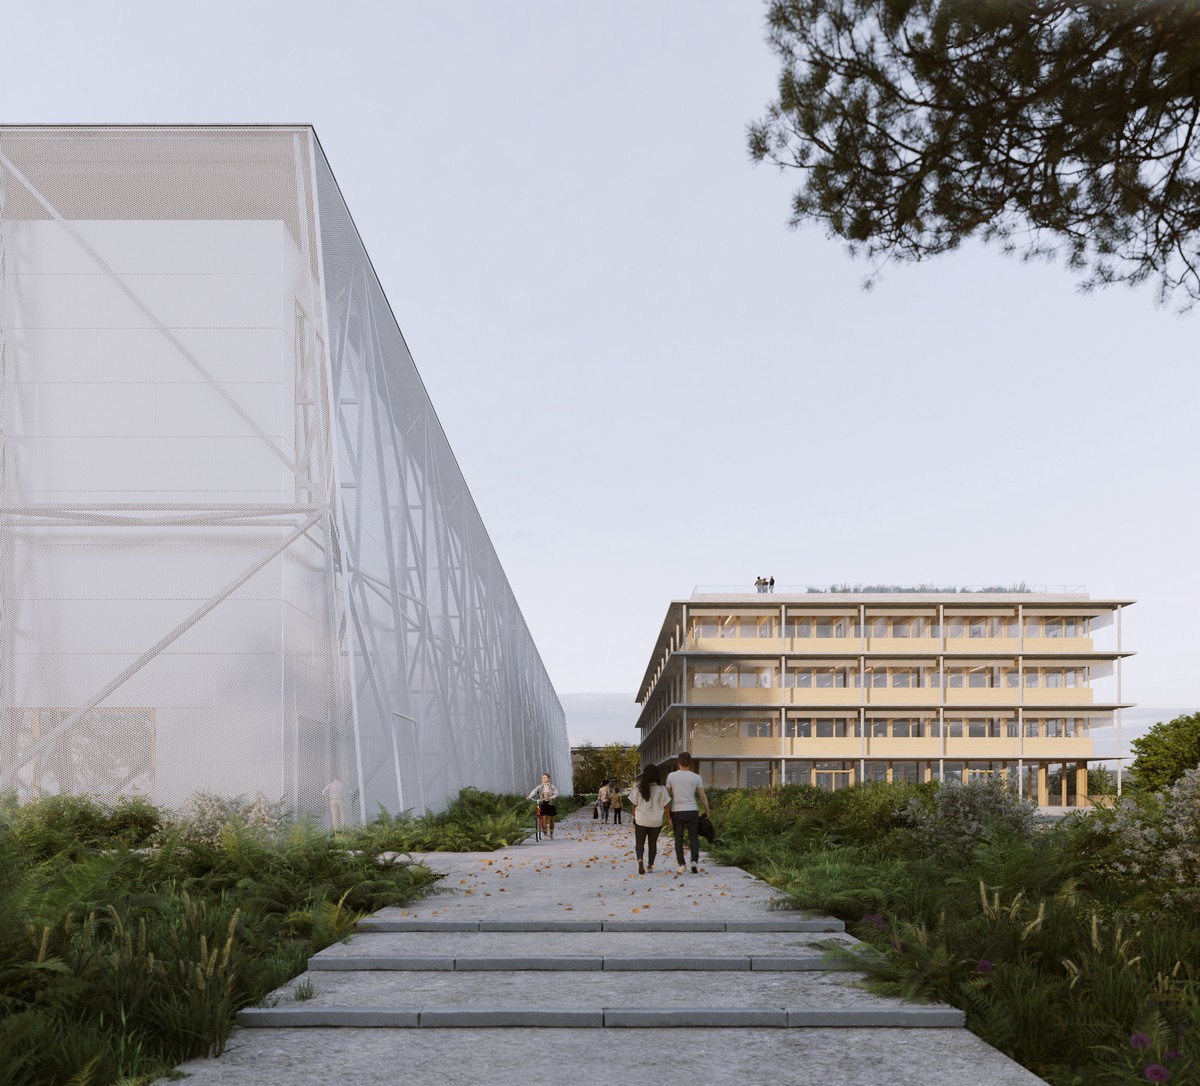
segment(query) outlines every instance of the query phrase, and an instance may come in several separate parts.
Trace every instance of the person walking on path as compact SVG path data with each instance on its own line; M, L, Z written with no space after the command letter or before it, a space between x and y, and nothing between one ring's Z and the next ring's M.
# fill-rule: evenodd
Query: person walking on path
M700 811L697 800L702 805L704 813L708 814L709 804L701 777L691 769L692 759L689 752L684 751L677 754L678 769L667 775L665 786L670 795L670 820L674 828L675 848L679 874L685 873L685 860L683 836L685 828L690 836L691 873L698 874L699 847L699 823Z
M609 804L613 813L613 821L614 825L618 825L622 823L623 806L623 797L625 793L615 781L610 787Z
M322 795L327 799L329 808L331 823L331 830L335 831L345 825L344 800L344 786L338 777L334 776L322 791Z
M541 782L528 794L527 799L536 800L538 804L538 815L545 821L550 839L554 839L554 831L557 812L555 802L558 795L557 789L551 782L549 774L543 773L541 777Z
M609 789L607 780L601 782L598 792L597 801L600 808L603 821L607 824L609 817Z
M639 874L652 873L657 853L657 842L664 820L666 806L670 801L670 795L661 782L661 773L656 765L650 764L643 769L641 776L629 794L633 810L633 819L635 831L635 849L637 857ZM647 854L648 863L643 863L644 850Z

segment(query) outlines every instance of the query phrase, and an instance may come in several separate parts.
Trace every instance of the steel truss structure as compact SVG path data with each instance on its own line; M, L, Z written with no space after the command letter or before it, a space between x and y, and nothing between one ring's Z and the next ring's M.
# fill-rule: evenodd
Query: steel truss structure
M0 791L146 795L169 806L200 790L282 797L294 811L323 815L322 789L335 776L343 782L352 816L439 806L465 786L524 792L544 770L569 788L570 759L563 712L327 162L310 127L0 127Z

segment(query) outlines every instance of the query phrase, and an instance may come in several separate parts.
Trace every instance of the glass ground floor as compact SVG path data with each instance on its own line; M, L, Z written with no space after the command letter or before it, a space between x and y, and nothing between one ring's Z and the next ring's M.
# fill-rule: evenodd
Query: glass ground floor
M696 756L695 768L709 788L751 788L790 784L808 784L831 790L866 782L910 781L914 783L932 781L956 781L964 783L983 777L998 777L1019 794L1035 800L1041 807L1074 807L1091 805L1088 795L1087 763L1083 761L1049 761L1011 760L1001 761L941 759L913 760L872 759L830 760L712 758Z

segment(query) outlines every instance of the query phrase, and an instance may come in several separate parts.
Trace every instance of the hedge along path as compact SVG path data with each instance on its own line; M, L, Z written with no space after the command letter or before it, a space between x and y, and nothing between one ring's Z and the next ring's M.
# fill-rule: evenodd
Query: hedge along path
M702 862L699 874L676 874L672 841L663 838L654 873L638 875L630 819L620 826L594 821L588 807L559 821L555 841L528 842L492 853L422 854L423 861L444 875L442 890L410 908L385 908L363 922L351 940L313 955L307 970L260 1007L245 1010L223 1056L182 1065L196 1086L237 1083L394 1083L408 1076L429 1083L526 1084L539 1066L552 1077L594 1075L617 1059L623 1068L679 1076L697 1085L737 1077L744 1082L857 1084L1027 1086L1042 1081L965 1030L960 1010L870 994L844 954L858 945L836 918L777 910L774 890L740 869Z

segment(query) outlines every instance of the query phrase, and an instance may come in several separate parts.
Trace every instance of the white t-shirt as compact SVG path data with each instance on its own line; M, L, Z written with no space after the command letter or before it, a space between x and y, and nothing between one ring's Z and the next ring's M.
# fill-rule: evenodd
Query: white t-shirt
M703 785L702 778L694 771L681 769L672 772L667 776L665 784L671 795L671 807L673 812L679 812L698 811L697 792Z
M671 797L663 785L653 784L650 790L650 796L646 798L641 797L639 786L635 785L628 795L634 807L634 820L636 824L648 827L661 827L664 820L664 810Z

